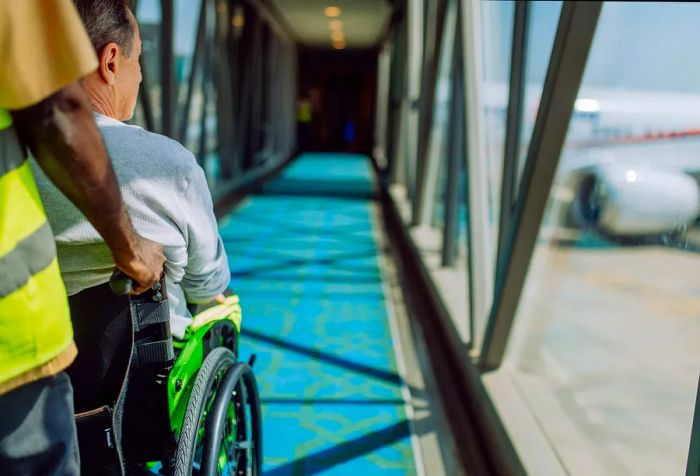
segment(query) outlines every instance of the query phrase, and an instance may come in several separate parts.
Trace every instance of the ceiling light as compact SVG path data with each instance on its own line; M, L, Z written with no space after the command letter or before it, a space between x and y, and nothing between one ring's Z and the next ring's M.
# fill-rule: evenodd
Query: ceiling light
M245 19L243 15L238 14L234 16L233 16L231 21L232 25L233 26L237 28L242 28L245 24Z
M340 16L341 12L340 8L336 6L329 6L324 9L325 16L330 17L336 17Z
M343 24L342 21L338 20L332 20L330 21L329 22L329 28L332 30L338 30L342 29Z

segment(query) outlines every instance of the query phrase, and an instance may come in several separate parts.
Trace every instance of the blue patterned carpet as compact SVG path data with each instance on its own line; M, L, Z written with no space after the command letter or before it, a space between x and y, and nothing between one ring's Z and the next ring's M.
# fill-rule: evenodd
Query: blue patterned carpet
M319 474L342 475L414 475L415 467L409 430L395 359L370 212L372 194L371 167L367 157L347 154L309 154L299 157L284 173L220 223L232 270L232 288L240 294L244 312L241 357L257 353L255 368L263 401L265 474L274 476Z

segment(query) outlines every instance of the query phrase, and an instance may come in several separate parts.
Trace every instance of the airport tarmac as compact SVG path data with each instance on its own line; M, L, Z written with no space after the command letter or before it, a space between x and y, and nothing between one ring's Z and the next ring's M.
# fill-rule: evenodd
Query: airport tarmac
M655 474L682 474L686 464L700 364L700 254L661 247L570 248L541 244L534 256L510 345L506 366L549 439L556 442L555 450L571 474Z
M500 413L509 415L502 420L522 458L531 458L542 474L601 475L650 475L683 474L687 460L693 412L700 371L700 253L661 246L621 247L594 235L568 241L574 245L556 245L551 232L543 232L534 255L502 368L484 375L484 382ZM411 234L463 340L468 341L468 290L464 235L460 247L461 255L454 269L440 266L441 232L436 227L412 228ZM396 186L392 191L405 221L411 218L404 191Z

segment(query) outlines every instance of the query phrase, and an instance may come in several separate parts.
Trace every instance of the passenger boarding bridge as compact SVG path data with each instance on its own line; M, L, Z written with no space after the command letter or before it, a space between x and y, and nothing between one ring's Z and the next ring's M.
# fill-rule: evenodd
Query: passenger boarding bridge
M243 314L242 357L257 354L255 369L262 401L265 475L400 475L700 475L700 279L700 57L695 44L700 4L578 2L486 2L459 0L137 0L135 9L143 41L143 82L134 123L179 140L195 154L209 181Z

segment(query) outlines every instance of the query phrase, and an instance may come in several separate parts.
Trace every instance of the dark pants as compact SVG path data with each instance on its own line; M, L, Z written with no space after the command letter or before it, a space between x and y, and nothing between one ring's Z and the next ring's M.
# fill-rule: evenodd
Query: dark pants
M73 391L68 376L63 372L58 375L33 382L0 396L0 473L7 475L78 475L80 466L73 408Z

